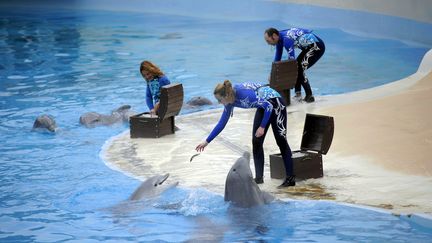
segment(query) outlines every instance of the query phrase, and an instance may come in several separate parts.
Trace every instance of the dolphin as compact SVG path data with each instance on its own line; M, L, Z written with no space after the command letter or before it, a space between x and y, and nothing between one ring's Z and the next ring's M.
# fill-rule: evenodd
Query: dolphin
M137 200L153 198L158 196L167 190L177 186L180 183L176 182L172 184L165 184L164 182L168 179L169 175L169 173L168 173L164 175L159 175L153 176L144 181L133 193L129 198L129 200L133 200L131 201Z
M272 202L275 198L267 192L262 192L254 180L252 174L249 163L250 161L250 152L245 152L242 157L237 160L231 168L227 176L225 186L225 191L224 200L232 202L236 206L246 208L262 205Z
M123 122L129 122L130 116L135 115L135 112L131 110L131 106L129 105L123 105L116 109L117 110L112 111L112 115L116 116L117 114L120 115L121 118Z
M183 36L179 33L168 33L160 37L158 38L160 39L181 39L182 37Z
M198 96L199 97L194 97L190 99L190 100L185 103L188 105L193 106L197 106L212 105L213 103L209 99L204 97Z
M84 114L80 117L79 122L83 125L88 128L91 128L102 125L111 125L116 123L125 122L129 121L129 117L135 113L129 109L132 107L129 105L123 105L116 109L117 110L112 111L110 115L106 115L95 112L88 112Z
M36 118L33 125L32 131L44 129L46 129L51 132L55 132L57 128L57 127L56 123L54 119L51 115L47 115L43 114L45 115L41 115Z

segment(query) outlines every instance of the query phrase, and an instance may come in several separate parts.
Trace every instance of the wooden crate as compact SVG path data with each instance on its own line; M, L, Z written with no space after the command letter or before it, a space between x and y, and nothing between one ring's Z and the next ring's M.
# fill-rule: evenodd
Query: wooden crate
M318 153L313 153L305 151L293 151L293 173L296 177L296 179L303 180L301 179L318 178L323 177L322 155ZM284 163L281 154L271 154L270 157L270 170L271 178L280 179L284 179L286 176Z
M151 116L149 112L141 113L130 117L130 138L158 138L168 134L172 134L175 133L175 116L179 114L180 111L183 104L183 100L184 96L182 84L176 84L165 85L161 89L160 105L158 111L157 116Z
M334 132L334 117L311 114L306 114L305 122L301 144L301 149L293 152L293 173L296 177L296 179L306 179L323 177L323 164L322 155L327 153L331 145ZM271 178L282 179L286 177L284 163L280 154L272 154L270 157L270 170Z
M270 87L274 89L279 92L284 99L287 105L291 104L290 103L290 89L294 88L297 80L297 71L298 73L297 64L297 60L285 60L283 61L273 62L271 71L270 80Z

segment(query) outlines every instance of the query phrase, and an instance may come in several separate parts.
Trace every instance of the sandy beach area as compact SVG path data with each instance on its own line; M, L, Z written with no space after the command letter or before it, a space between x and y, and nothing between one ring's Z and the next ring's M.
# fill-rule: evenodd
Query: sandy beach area
M270 130L264 145L266 156L264 184L260 185L261 189L273 193L277 198L328 200L387 209L395 213L421 213L432 214L432 117L430 105L432 101L432 51L428 51L417 72L409 77L376 88L338 95L317 97L317 102L310 104L293 102L288 108L288 141L292 150L299 150L305 117L306 113L334 116L335 132L333 142L328 154L323 156L324 178L300 181L296 187L285 189L276 189L282 180L270 179L269 154L279 152ZM208 111L176 117L176 125L181 129L174 134L157 139L129 139L129 130L107 141L101 153L108 166L141 180L154 174L171 173L170 181L180 181L180 187L201 187L223 194L226 175L234 161L245 151L251 151L252 122L255 110L235 109L233 116L222 133L198 156L191 163L189 158L196 153L194 149L196 145L205 139L220 117L222 109ZM250 167L254 172L253 161Z

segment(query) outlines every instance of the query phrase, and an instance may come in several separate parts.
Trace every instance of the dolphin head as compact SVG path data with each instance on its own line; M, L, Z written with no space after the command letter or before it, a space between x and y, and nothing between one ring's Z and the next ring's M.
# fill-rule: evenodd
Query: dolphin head
M95 112L87 112L80 117L79 122L83 125L88 128L93 128L97 126L104 125L111 125L120 121L121 121L122 117L120 113L115 112L110 115L106 115Z
M178 185L178 181L172 184L164 183L168 178L169 177L169 173L168 173L164 175L159 175L153 176L144 181L134 192L129 199L132 200L138 200L148 198L152 198L157 196L169 189Z
M250 154L247 152L245 152L242 157L237 160L231 168L227 176L225 186L225 195L224 197L225 201L231 201L234 205L242 207L250 207L264 204L266 202L261 191L253 179L252 173L249 164L250 158Z
M100 114L96 112L87 112L81 116L79 120L81 124L82 124L87 127L94 127L97 123L101 122L101 114Z
M188 105L193 106L200 106L211 105L213 104L208 98L199 96L198 97L194 97L192 98L188 101L187 102Z
M55 132L57 128L56 123L53 117L49 115L41 115L37 117L33 125L33 129L32 130L42 129L46 129L51 132Z
M250 164L250 154L249 152L245 152L234 164L231 168L228 174L227 179L234 180L245 180L252 179L252 173L250 169L249 162Z

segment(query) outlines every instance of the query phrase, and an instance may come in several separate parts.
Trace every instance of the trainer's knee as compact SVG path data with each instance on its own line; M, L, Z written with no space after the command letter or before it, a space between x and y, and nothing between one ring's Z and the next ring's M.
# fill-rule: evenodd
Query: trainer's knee
M285 151L285 150L289 149L289 146L287 142L285 141L276 141L277 144L280 149L281 150Z
M262 138L258 138L254 136L253 137L252 141L253 149L257 149L261 147L262 147L263 143L263 139Z

